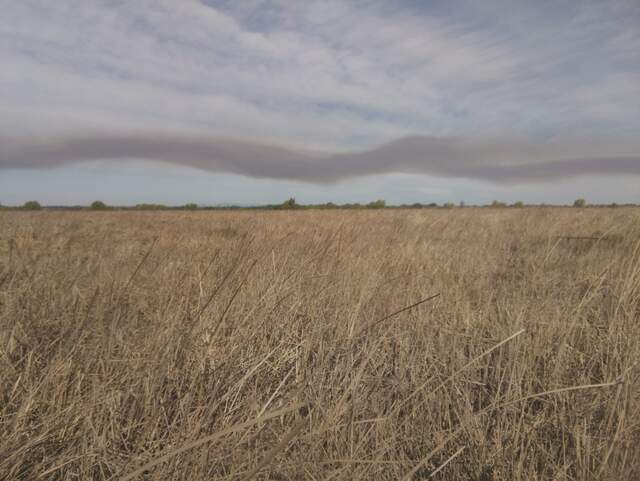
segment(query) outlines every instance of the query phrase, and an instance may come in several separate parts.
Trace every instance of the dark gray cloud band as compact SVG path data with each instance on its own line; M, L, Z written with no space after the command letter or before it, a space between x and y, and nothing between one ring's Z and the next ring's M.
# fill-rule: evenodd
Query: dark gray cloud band
M240 140L159 134L155 135L108 135L61 138L30 141L0 139L0 168L50 168L70 163L114 159L148 159L193 167L209 171L230 173L259 178L283 179L322 183L369 175L392 173L410 173L475 179L501 183L511 183L552 180L585 175L640 175L640 149L637 143L593 141L583 142L535 142L520 140L486 140L421 136L406 137L370 150L350 153L312 154L277 146Z

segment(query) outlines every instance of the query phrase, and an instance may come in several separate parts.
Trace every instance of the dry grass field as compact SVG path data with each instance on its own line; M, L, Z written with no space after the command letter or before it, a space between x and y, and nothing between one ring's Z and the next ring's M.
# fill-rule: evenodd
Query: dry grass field
M171 212L0 212L0 479L5 480L472 480L640 480L640 210L567 208L483 209L468 208L447 210Z

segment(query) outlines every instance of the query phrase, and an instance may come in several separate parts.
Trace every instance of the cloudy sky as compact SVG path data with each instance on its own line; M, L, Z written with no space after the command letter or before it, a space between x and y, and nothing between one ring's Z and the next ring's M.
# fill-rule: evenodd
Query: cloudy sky
M568 202L579 196L594 202L640 202L640 3L636 0L582 1L364 0L291 1L279 0L0 0L0 204L17 204L33 198L48 204L83 204L99 198L111 204L160 203L247 204L279 202L292 195L302 202L364 202L383 197L392 203L465 201L472 204L491 201Z

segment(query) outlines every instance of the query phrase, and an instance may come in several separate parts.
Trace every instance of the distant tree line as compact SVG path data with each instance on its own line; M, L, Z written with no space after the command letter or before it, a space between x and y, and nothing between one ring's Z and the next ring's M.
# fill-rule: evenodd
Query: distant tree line
M462 201L457 205L451 202L447 202L440 205L434 202L428 203L417 203L394 205L388 205L384 199L380 199L366 203L352 203L338 204L331 202L316 204L300 204L292 197L279 204L274 204L247 206L201 206L195 203L189 203L178 206L169 206L164 204L148 203L143 203L132 206L110 206L100 200L96 200L88 206L49 206L43 207L37 200L29 200L20 207L9 207L0 205L0 209L16 209L34 211L43 209L86 210L100 211L115 210L232 210L250 209L271 210L354 209L433 209L438 208L447 209L473 207L494 208L519 208L544 206L549 207L563 207L567 205L537 204L526 204L520 200L510 204L495 199L490 204L469 206ZM635 206L638 204L588 204L584 198L578 198L573 203L574 208Z

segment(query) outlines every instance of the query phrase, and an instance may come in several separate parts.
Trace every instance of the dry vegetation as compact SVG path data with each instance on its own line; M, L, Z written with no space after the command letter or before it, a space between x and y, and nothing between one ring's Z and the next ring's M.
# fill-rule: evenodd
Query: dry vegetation
M435 479L450 480L640 480L640 211L632 209L532 209L391 210L385 211L220 212L0 212L0 479L279 480ZM391 316L395 312L438 293L436 298Z

